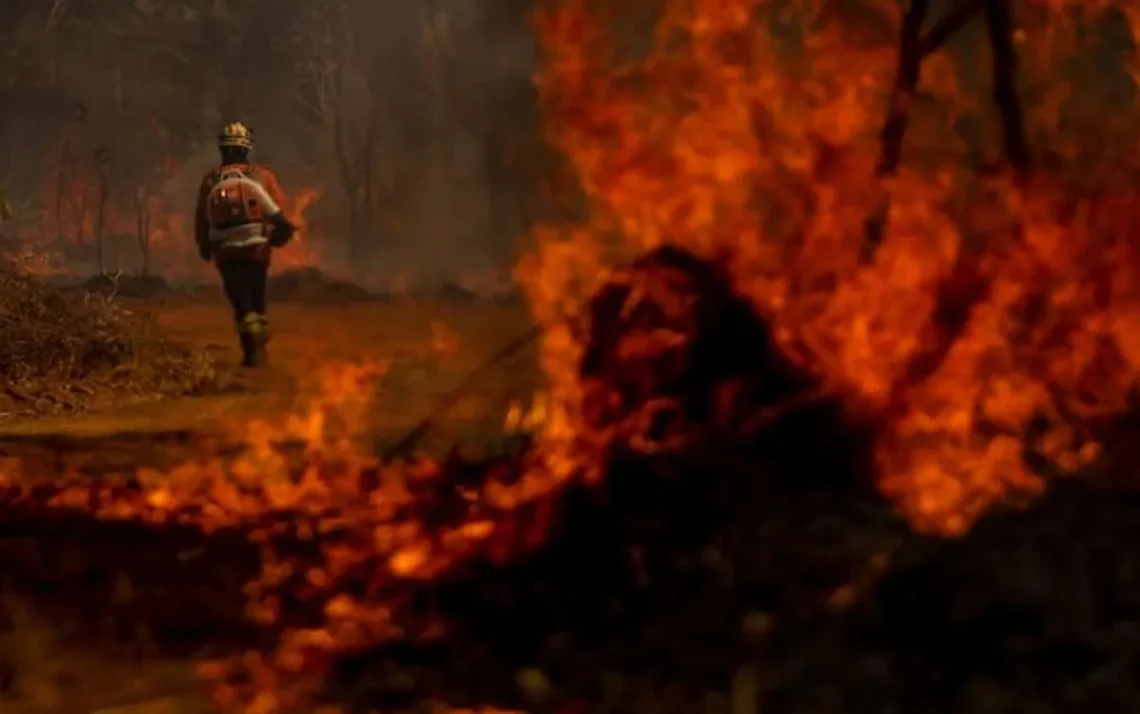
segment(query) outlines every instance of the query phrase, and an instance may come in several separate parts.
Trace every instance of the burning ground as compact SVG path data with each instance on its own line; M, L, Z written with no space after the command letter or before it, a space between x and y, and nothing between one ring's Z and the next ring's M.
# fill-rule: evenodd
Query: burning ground
M12 544L6 574L44 613L70 612L73 641L144 642L155 659L195 658L212 703L250 711L434 711L485 706L531 711L1129 711L1135 708L1136 623L1134 479L1131 445L1136 381L1137 260L1132 167L1072 134L1082 117L1045 84L1028 107L1002 93L1016 37L1025 74L1034 79L1075 48L1090 17L1130 30L1138 19L1105 3L1017 3L1016 32L998 2L988 5L998 130L967 141L960 127L988 113L955 54L925 35L921 96L905 84L892 41L916 22L893 3L871 3L857 19L811 10L790 35L774 3L664 2L648 54L617 53L623 19L604 16L590 3L562 0L535 17L545 62L538 84L549 129L581 187L582 220L539 230L517 273L535 324L542 386L507 417L509 440L478 458L389 452L373 424L407 406L377 390L400 364L383 356L323 369L287 415L247 418L176 466L60 470L17 462L5 474L5 542L36 541L36 556ZM910 104L909 162L890 162L883 118ZM417 359L441 361L458 342L436 328ZM12 658L9 691L26 691L29 667ZM1048 143L1048 160L1031 155L1029 138ZM478 301L464 306L466 318L496 308ZM1108 122L1097 140L1128 128Z

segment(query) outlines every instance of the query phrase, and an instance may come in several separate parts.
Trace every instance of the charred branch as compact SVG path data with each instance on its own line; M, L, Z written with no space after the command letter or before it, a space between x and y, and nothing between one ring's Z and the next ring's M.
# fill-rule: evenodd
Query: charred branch
M918 84L922 61L929 55L942 47L952 35L960 30L985 7L987 0L965 0L935 24L924 37L922 30L929 12L929 0L913 0L904 16L899 45L897 73L886 121L881 136L882 145L878 170L879 176L889 176L897 171L907 128L911 103ZM1005 25L1009 27L1009 12L1005 7ZM1012 55L1012 43L1008 47Z
M919 79L922 61L929 55L943 47L948 40L984 9L994 49L995 78L1002 74L1002 80L995 80L995 100L1003 116L1003 129L1008 115L1011 128L1007 129L1006 140L1011 163L1017 166L1026 166L1028 154L1022 129L1021 108L1014 87L1015 61L1008 4L986 0L963 0L923 35L923 26L929 11L929 0L912 0L903 19L898 52L898 67L887 116L881 135L880 158L877 167L877 175L882 178L896 174L900 164L911 104ZM861 259L868 261L883 239L889 215L889 199L885 201L866 223ZM1000 43L994 40L995 33L1005 37ZM994 8L1001 3L1005 8Z
M898 53L898 68L887 117L881 136L882 146L878 170L879 175L891 175L897 170L901 155L901 149L907 126L910 105L918 82L924 44L921 37L922 28L929 10L929 0L913 0L904 17Z
M924 57L942 48L949 39L960 30L972 19L982 11L988 0L963 0L949 12L928 31L922 43L922 53Z
M924 46L921 33L929 10L929 0L912 0L904 17L899 44L896 79L892 92L886 120L881 135L880 156L876 171L879 178L896 174L900 162L903 142L906 132L911 104L918 82ZM882 241L889 213L889 205L885 203L868 221L865 228L862 256L867 261Z
M1013 36L1013 27L1009 0L990 0L986 6L987 28L992 55L993 69L993 100L999 113L1006 159L1017 174L1023 175L1030 169L1031 159L1024 127L1024 113L1016 82L1017 60Z

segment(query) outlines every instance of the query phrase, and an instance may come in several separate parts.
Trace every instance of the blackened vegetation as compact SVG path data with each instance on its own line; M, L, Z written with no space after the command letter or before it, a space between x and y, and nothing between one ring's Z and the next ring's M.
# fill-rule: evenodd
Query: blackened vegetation
M731 702L760 705L766 712L1051 712L1134 711L1140 701L1131 673L1140 662L1140 565L1133 546L1140 534L1140 493L1102 479L1063 482L1026 510L993 514L960 540L948 541L914 535L867 483L867 455L875 427L854 423L774 347L769 329L715 265L675 250L651 253L598 292L582 325L588 348L579 370L590 399L588 453L601 458L605 479L595 485L576 484L526 513L480 515L518 526L506 531L525 544L468 565L433 583L409 583L386 576L383 556L352 574L351 592L380 591L409 635L405 641L344 657L323 694L355 711L414 711L427 700L520 707L531 712L730 711ZM56 522L53 527L75 535L47 542L56 551L66 545L118 569L149 569L178 584L188 575L212 584L218 604L196 609L200 635L217 629L220 644L237 629L225 619L238 602L237 582L254 570L253 555L218 532L193 559L195 536L183 530L122 538L125 526ZM470 519L472 505L458 493L492 479L507 480L518 463L501 460L480 464L448 463L449 481L425 484L408 516L435 528ZM302 544L286 533L271 548L294 563L299 578L331 542L368 544L372 530L329 532ZM134 612L177 645L184 637L177 625L143 610L171 611L146 595ZM316 622L322 603L284 593L287 624ZM38 561L28 549L26 560L6 553L7 568L32 583ZM91 564L81 577L103 588L111 581ZM447 633L426 643L420 635L442 620ZM195 567L218 569L209 579ZM646 418L644 405L662 405ZM360 477L366 491L375 473Z
M407 705L441 685L448 696L554 710L572 699L592 712L614 695L613 711L627 711L647 688L659 696L667 687L691 706L707 693L724 690L755 644L742 635L742 621L778 622L780 647L789 647L828 610L829 603L906 532L867 482L869 435L820 392L813 379L779 353L764 320L737 294L719 267L676 249L663 249L646 256L604 286L589 305L583 325L587 347L579 370L587 396L586 417L607 477L599 486L577 486L559 495L552 537L537 552L504 568L484 567L419 598L419 607L451 623L450 637L432 648L387 650L354 658L329 687L329 696L367 708ZM532 667L553 681L551 692L541 693L517 687L514 673ZM615 676L625 684L624 694L607 693ZM847 524L858 523L862 532L849 534Z
M731 434L731 426L723 422L735 399L775 403L808 386L808 380L784 361L772 343L767 329L746 302L730 292L728 278L715 266L677 249L665 248L643 258L605 284L591 302L586 326L581 330L586 348L579 372L587 394L587 422L594 430L605 430L641 414L648 405L657 405L640 435L647 444L664 445L674 440L691 441L695 429L710 439ZM722 404L715 402L721 389Z
M1125 545L1136 538L1138 497L1079 480L1063 484L1028 510L993 515L960 541L945 541L913 534L865 482L867 431L824 400L796 398L815 393L812 380L779 356L762 319L729 290L717 266L665 249L645 258L600 291L590 309L591 340L581 374L598 401L589 418L599 431L626 423L642 404L665 398L676 405L667 419L642 421L646 431L615 430L663 447L650 454L621 437L607 443L606 481L595 487L578 486L560 495L552 536L539 550L505 567L481 566L414 598L418 609L449 622L449 635L429 646L402 644L346 659L325 694L358 710L406 710L435 695L457 705L489 702L535 712L730 711L730 702L754 699L766 712L827 712L1128 711L1140 701L1125 672L1139 663L1140 563ZM737 398L724 415L710 397L730 383ZM740 428L758 414L780 414ZM644 344L657 336L656 352Z

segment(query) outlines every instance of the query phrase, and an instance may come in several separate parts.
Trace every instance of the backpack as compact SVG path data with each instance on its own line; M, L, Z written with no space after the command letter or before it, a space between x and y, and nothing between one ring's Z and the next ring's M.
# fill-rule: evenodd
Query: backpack
M281 210L261 184L237 167L222 167L211 177L213 185L207 198L206 210L209 226L215 233L243 226L262 223Z

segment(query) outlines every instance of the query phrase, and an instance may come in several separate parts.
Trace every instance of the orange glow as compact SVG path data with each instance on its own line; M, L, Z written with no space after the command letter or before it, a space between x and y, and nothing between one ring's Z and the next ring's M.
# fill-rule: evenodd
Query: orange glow
M816 15L804 52L798 53L754 25L772 3L666 3L655 49L643 60L611 61L612 36L587 3L566 0L537 18L547 63L539 84L552 132L573 163L593 208L586 225L540 232L538 248L518 272L539 321L556 326L604 278L608 266L666 242L727 263L738 289L775 322L781 343L845 399L852 409L884 424L878 448L879 483L919 528L960 533L997 497L1040 490L1041 480L1024 461L1023 437L1034 418L1048 419L1039 447L1062 468L1075 469L1098 453L1090 434L1098 419L1121 411L1138 375L1135 339L1128 337L1137 320L1134 191L1095 200L1074 197L1062 175L1043 175L1024 187L1001 174L983 179L962 167L946 122L986 104L985 92L968 93L951 54L939 51L923 68L924 89L939 101L940 122L916 109L907 146L927 153L921 166L906 167L883 187L891 202L889 229L872 263L858 261L866 220L883 195L872 178L894 64L893 48L854 41L844 19ZM575 369L581 351L567 328L554 327L544 336L543 361L554 391L552 430L579 435L585 430ZM581 443L554 438L546 454L555 473L581 457ZM1044 15L1043 37L1051 26L1070 27L1081 7L1066 5L1066 14ZM939 315L950 306L965 310L964 323L949 331ZM879 4L882 22L899 23L891 3Z
M323 258L319 237L312 234L306 214L310 207L320 199L322 192L314 188L303 188L298 190L289 202L289 207L286 213L289 220L298 228L290 244L275 253L273 266L278 271L306 267L322 266Z
M175 282L213 280L213 267L197 259L192 232L194 223L192 214L200 178L167 156L160 163L160 188L141 187L126 197L119 186L111 185L102 213L103 257L106 270L138 274L145 272ZM101 187L98 171L74 132L67 132L46 162L45 181L41 196L41 221L24 226L20 234L22 248L14 258L29 272L38 275L75 274L93 270L97 263ZM276 265L281 269L322 265L321 239L312 233L306 214L323 194L317 187L302 187L287 197L287 215L300 228L292 243L276 253Z
M591 0L552 0L535 18L544 63L537 83L550 137L565 153L587 199L586 217L577 224L540 227L516 274L542 333L540 359L548 382L530 406L517 405L507 414L506 430L533 434L535 445L525 458L489 467L478 484L454 489L448 464L424 457L382 467L358 437L368 432L368 393L385 365L328 365L295 415L247 427L244 452L236 459L209 456L168 473L142 473L139 493L83 484L60 488L52 505L90 510L102 517L184 522L208 532L225 526L242 527L262 549L263 571L248 587L250 617L261 623L286 623L285 601L318 602L324 621L312 627L286 627L277 650L204 666L219 702L244 704L250 714L305 709L337 656L405 636L400 584L430 580L473 558L501 560L539 545L549 526L553 494L572 481L604 478L603 447L621 436L590 429L579 371L584 346L570 319L619 264L665 244L723 263L735 289L772 322L779 345L845 403L852 417L875 425L876 483L920 531L959 535L999 499L1037 494L1046 485L1026 457L1035 453L1069 474L1098 457L1100 427L1126 409L1140 378L1140 189L1130 177L1091 197L1077 190L1087 168L1042 170L1026 180L992 165L997 139L986 134L972 146L953 131L959 120L990 113L986 87L971 81L959 57L940 49L923 67L923 102L915 106L903 169L890 179L876 180L880 135L893 77L899 13L895 2L868 0L860 21L820 11L815 1L664 0L651 49L639 58L615 51L624 39ZM1072 53L1076 25L1111 4L1024 0L1025 72L1043 74ZM1061 97L1077 89L1057 79L1030 109L1029 128L1067 152L1083 150ZM890 215L881 245L869 260L861 259L867 220L886 204ZM1120 146L1140 147L1136 105L1111 125ZM446 327L433 325L429 352L453 350ZM284 542L320 536L321 552L298 555ZM1121 0L1134 34L1140 37L1140 10ZM804 32L795 42L774 26L792 21ZM308 238L293 246L305 257L319 254ZM439 491L452 498L449 509L435 509ZM285 439L301 443L299 457L281 446ZM248 675L240 687L226 678L237 670ZM306 204L299 195L293 212L302 220Z
M436 356L443 357L451 355L455 353L459 346L459 339L454 330L449 327L446 323L438 320L433 320L430 326L431 331L430 346L431 350Z

